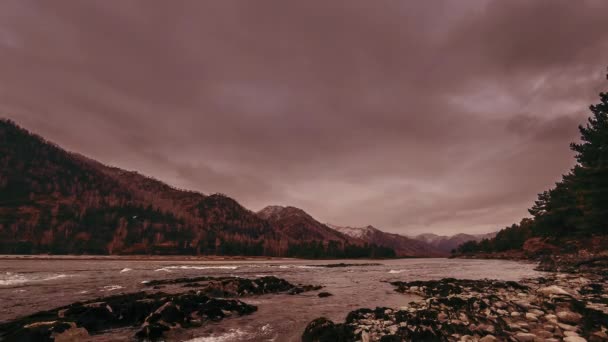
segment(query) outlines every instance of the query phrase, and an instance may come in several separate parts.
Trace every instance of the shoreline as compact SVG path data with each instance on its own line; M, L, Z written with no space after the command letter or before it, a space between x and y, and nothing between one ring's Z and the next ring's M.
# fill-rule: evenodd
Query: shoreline
M341 260L356 260L365 261L372 260L376 261L389 260L418 259L446 259L449 257L410 257L388 258L317 258L313 259L286 257L252 256L229 256L203 255L199 256L193 255L53 255L45 254L23 255L14 255L6 254L0 256L0 260L47 260L51 261L56 260L106 260L110 261L114 260L121 261L148 261L152 260L161 261L291 261L296 261L300 260L304 261Z
M417 295L423 298L400 308L382 307L357 309L349 313L344 321L337 323L320 316L308 324L302 336L302 341L309 342L337 340L350 341L414 341L485 342L506 341L529 342L537 341L594 342L607 341L608 307L606 302L607 276L584 272L563 273L551 271L544 276L517 281L473 280L450 278L428 281L400 281L390 282L398 293Z

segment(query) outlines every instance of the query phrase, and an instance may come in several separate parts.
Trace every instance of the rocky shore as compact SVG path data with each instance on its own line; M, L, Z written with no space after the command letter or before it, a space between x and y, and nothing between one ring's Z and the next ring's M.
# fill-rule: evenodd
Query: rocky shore
M148 281L143 285L156 289L160 289L167 285L181 285L182 287L197 288L198 292L214 297L238 297L276 293L298 294L303 292L320 290L323 286L315 285L306 285L300 284L294 285L283 279L272 276L268 276L252 279L237 277L212 277L202 276L204 277L183 278L156 280Z
M399 308L360 309L349 313L344 323L335 323L323 318L316 319L308 325L302 336L303 342L322 341L474 341L486 342L495 341L515 341L519 342L538 341L562 341L571 342L594 341L608 341L606 330L608 326L608 297L606 290L608 278L603 274L555 273L542 278L530 279L519 282L484 280L461 280L449 278L433 281L391 282L397 292L419 295L421 299Z
M129 327L135 330L134 339L145 340L164 340L165 333L178 328L200 327L209 322L216 322L231 317L251 314L258 310L256 306L245 303L239 300L226 298L280 293L295 294L315 290L319 290L322 286L302 285L295 285L276 277L269 276L253 279L230 277L215 278L211 277L183 278L150 281L143 285L148 288L139 292L101 298L84 302L80 302L20 318L0 325L0 341L6 342L71 341L85 341L92 335L101 334L112 329ZM149 292L158 288L176 284L195 289L177 293Z

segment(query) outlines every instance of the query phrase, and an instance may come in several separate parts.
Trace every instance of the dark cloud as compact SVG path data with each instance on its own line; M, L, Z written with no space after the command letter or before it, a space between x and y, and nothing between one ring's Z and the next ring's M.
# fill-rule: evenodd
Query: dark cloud
M606 1L427 1L423 2L317 1L289 2L276 0L203 2L197 1L56 1L52 2L9 0L0 5L0 110L10 118L69 149L110 164L151 175L178 187L229 194L254 211L268 204L287 204L301 207L322 220L345 225L374 225L403 234L430 231L441 233L491 231L521 219L537 193L554 183L574 162L567 144L577 138L576 124L584 122L587 108L602 88L608 44L604 14L608 9Z

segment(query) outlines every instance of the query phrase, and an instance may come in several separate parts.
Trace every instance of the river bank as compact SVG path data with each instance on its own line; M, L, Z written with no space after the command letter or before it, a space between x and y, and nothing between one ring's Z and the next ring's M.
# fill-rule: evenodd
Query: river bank
M308 325L303 335L303 341L478 341L482 342L499 341L517 341L522 342L535 341L558 342L607 341L608 337L605 331L608 324L608 297L606 293L607 277L590 274L556 274L514 282L483 280L444 279L436 281L391 282L397 292L418 295L422 298L398 309L383 307L355 310L348 315L344 323L335 323L323 318L316 319Z
M314 320L307 327L301 339L306 342L319 341L459 341L467 342L516 341L522 342L535 341L564 341L569 342L608 341L608 257L604 249L580 249L575 252L552 255L544 253L532 254L521 251L509 251L502 253L484 253L459 257L465 260L512 260L538 263L536 270L546 272L543 276L524 279L519 281L475 280L448 278L430 281L396 281L390 283L398 293L418 295L422 298L398 309L387 307L363 308L351 312L343 323L336 323L323 317Z
M211 298L237 300L257 308L253 313L241 315L235 312L218 321L206 320L199 326L195 325L182 329L172 329L163 334L166 341L300 341L307 324L321 315L333 321L343 321L350 311L366 307L390 307L396 310L419 298L417 294L397 293L391 282L398 281L435 280L444 278L495 279L512 282L545 274L534 270L535 264L496 260L415 259L393 260L345 260L335 261L287 260L257 261L127 260L0 260L0 302L4 303L0 315L0 322L7 322L75 303L96 303L99 299L142 292L151 295L160 292L173 295L202 290L204 295ZM226 280L236 278L254 281L269 276L279 278L295 285L299 284L323 286L320 290L270 293L253 293L229 297L222 291L205 291L207 277ZM144 323L90 333L92 341L137 341L136 336ZM225 288L230 290L236 283Z

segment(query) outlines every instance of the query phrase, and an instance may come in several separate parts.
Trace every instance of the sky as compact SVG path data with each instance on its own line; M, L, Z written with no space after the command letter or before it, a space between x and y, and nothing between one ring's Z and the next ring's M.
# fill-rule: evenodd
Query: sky
M321 221L344 226L373 226L400 234L436 233L441 234L493 232L525 217L538 192L548 189L575 164L569 143L578 139L577 127L589 115L588 106L597 102L599 92L608 88L605 78L608 61L608 1L524 0L502 1L399 1L315 0L203 1L193 0L49 1L7 0L0 2L0 115L66 148L111 165L140 172L180 188L229 195L254 212L268 205L292 205L303 209Z

